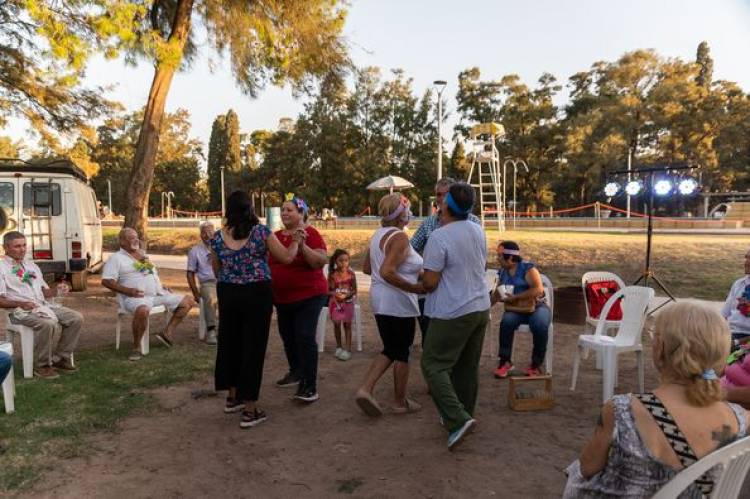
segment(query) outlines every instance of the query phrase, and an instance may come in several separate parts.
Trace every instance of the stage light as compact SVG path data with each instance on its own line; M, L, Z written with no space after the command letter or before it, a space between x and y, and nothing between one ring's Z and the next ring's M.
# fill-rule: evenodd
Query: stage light
M610 182L606 184L604 188L604 192L607 197L612 197L616 195L619 191L620 189L620 185L616 182Z
M654 185L654 193L659 196L663 196L667 195L672 191L673 185L671 181L666 179L662 179L657 181Z
M631 196L635 196L641 191L642 187L642 182L639 180L632 180L626 184L625 189L626 193Z
M678 185L678 191L683 195L691 195L698 189L698 184L696 180L692 178L687 178L680 181Z

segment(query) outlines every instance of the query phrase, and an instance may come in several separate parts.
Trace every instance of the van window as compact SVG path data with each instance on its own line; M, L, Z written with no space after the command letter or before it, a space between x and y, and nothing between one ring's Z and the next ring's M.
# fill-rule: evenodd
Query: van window
M14 209L14 184L9 182L0 182L0 207L4 208L7 212L12 213Z
M23 213L28 216L32 216L32 206L34 216L57 216L61 214L61 190L59 183L35 183L25 182L23 188Z

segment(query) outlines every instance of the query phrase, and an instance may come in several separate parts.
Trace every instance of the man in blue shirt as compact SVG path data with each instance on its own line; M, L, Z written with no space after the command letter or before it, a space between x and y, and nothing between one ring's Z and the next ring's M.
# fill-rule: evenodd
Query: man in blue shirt
M427 217L420 225L412 237L410 243L415 250L422 255L428 240L433 231L440 227L440 213L438 209L435 213ZM443 177L435 184L435 202L438 208L441 206L444 198L451 186L456 183L456 180L450 177ZM420 313L418 320L422 336L421 343L424 347L425 336L429 325L429 318L424 315L425 297L421 295L418 300ZM481 222L480 218L470 213L467 219L481 226Z
M217 280L214 274L210 258L210 250L208 243L215 233L214 225L207 221L200 224L200 232L201 242L194 246L188 253L187 272L187 280L194 298L198 304L202 298L203 313L204 312L207 331L205 340L207 344L213 345L217 344L216 335L217 315L216 311L218 304L216 286ZM195 284L198 277L199 286Z

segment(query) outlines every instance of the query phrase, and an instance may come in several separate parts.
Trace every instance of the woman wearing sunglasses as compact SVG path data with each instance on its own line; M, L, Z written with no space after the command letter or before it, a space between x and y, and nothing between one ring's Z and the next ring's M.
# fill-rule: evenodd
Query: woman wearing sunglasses
M501 241L497 248L498 259L501 268L498 272L499 287L492 295L492 302L504 302L504 311L500 326L499 362L494 374L496 378L506 378L514 368L511 357L515 331L522 324L528 324L533 337L533 346L531 364L523 371L529 376L538 376L542 374L541 366L545 358L551 314L550 310L544 300L544 290L540 273L533 263L524 261L518 244L512 241Z

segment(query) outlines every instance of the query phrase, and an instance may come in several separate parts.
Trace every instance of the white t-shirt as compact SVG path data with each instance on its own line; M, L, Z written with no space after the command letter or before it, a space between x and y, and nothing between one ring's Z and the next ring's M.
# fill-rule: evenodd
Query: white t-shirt
M490 306L489 295L485 281L485 271L487 254L486 241L482 228L473 222L466 220L452 222L437 229L430 235L424 251L423 269L442 273L437 289L427 295L425 306L425 315L431 318L442 319L453 319L474 312L488 310Z
M750 335L750 318L742 314L738 307L738 300L746 293L750 296L750 275L746 275L736 281L732 286L722 310L722 315L727 319L731 333Z
M137 270L138 261L121 248L117 253L111 255L105 264L102 273L102 280L107 279L114 280L120 285L131 288L140 289L144 291L145 296L155 296L163 293L162 285L159 279L156 267L149 269Z
M0 260L0 295L10 300L19 301L30 301L40 305L45 303L45 299L42 290L49 287L44 280L41 269L32 261L24 261L19 265L11 258L7 256L3 256Z

